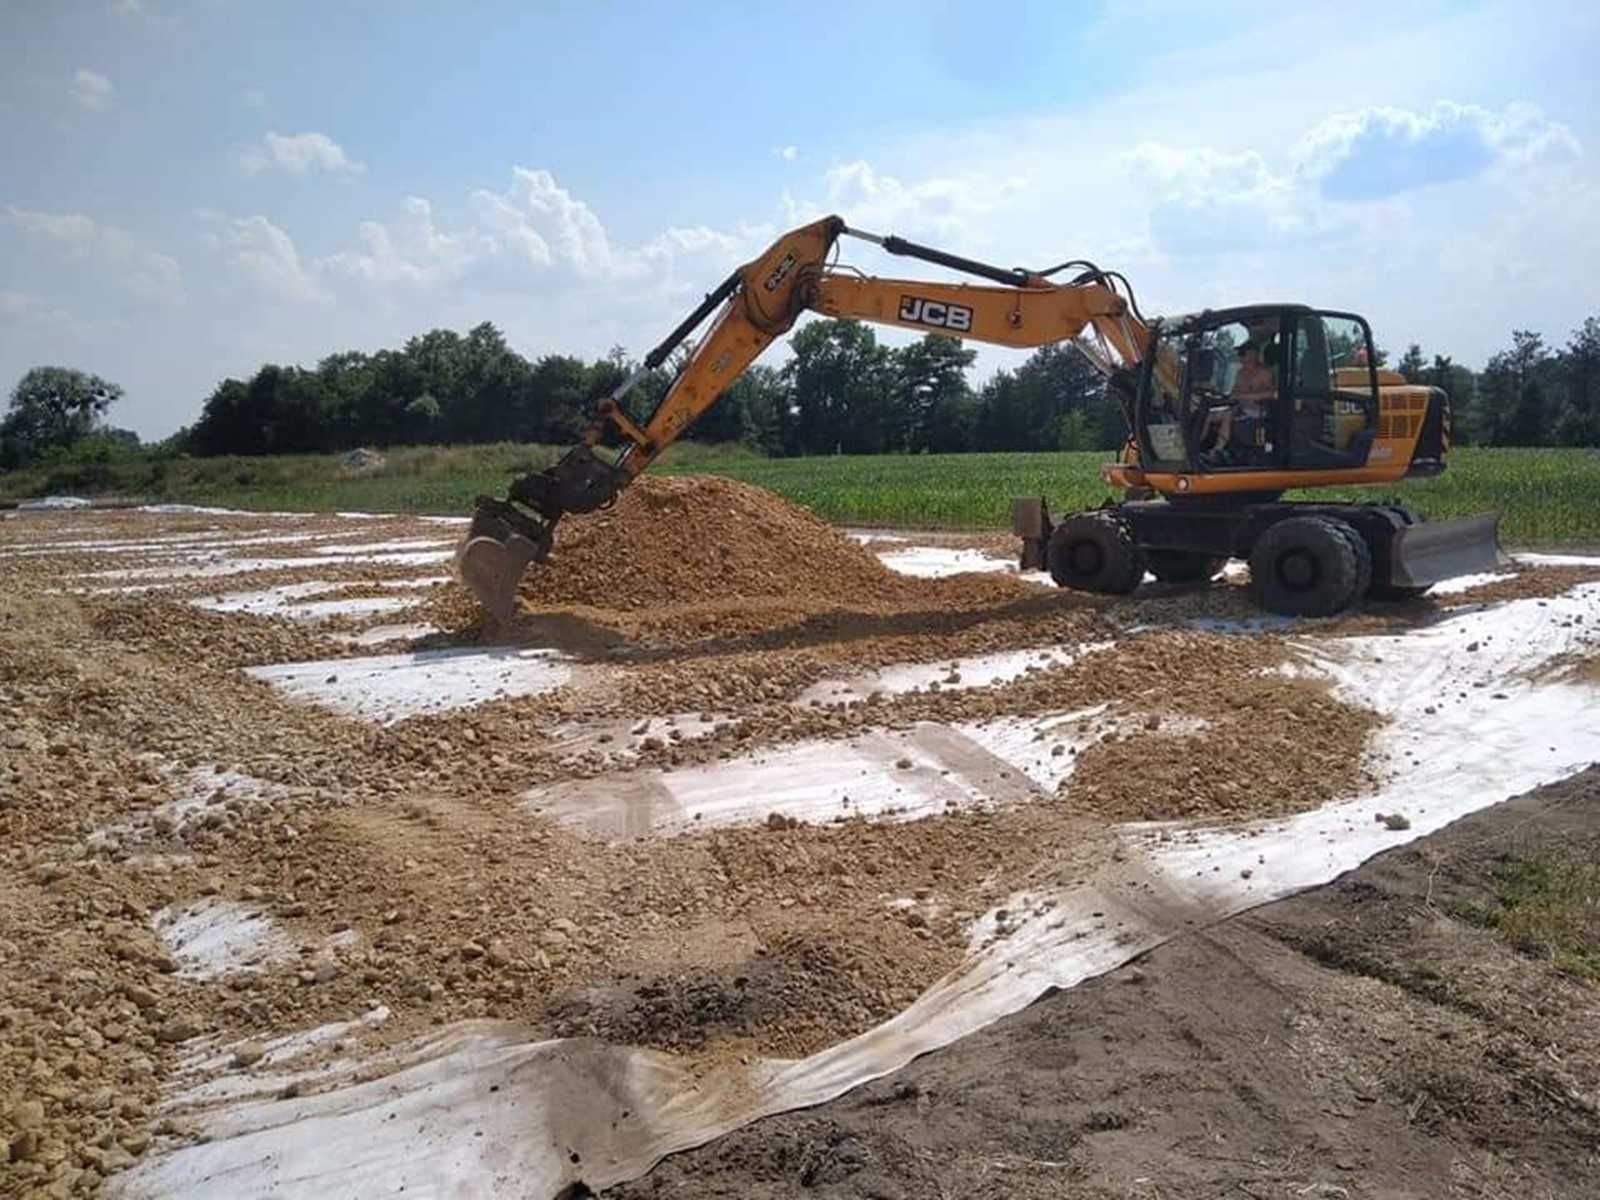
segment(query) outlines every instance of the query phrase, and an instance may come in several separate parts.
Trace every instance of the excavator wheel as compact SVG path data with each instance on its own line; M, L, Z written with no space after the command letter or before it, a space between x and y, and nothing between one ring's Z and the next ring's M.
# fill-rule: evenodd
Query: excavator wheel
M1226 559L1196 552L1161 549L1145 549L1143 553L1148 568L1161 583L1182 584L1205 582L1215 577L1225 563Z
M1270 612L1294 616L1329 616L1344 610L1358 595L1362 559L1356 548L1360 536L1343 521L1327 517L1309 516L1287 518L1271 526L1257 541L1250 557L1252 581L1258 603Z
M1078 590L1114 594L1131 593L1142 579L1145 567L1144 557L1125 524L1114 515L1106 512L1089 512L1075 515L1055 526L1047 550L1047 565L1057 586Z
M1350 545L1356 557L1357 575L1350 603L1357 604L1370 593L1373 585L1373 562L1371 548L1359 531L1350 524L1332 518L1333 523L1339 527L1341 534Z

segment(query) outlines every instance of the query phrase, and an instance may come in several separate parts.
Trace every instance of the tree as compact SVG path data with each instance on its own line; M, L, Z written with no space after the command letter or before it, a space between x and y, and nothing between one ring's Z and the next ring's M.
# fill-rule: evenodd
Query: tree
M0 466L15 467L32 461L52 447L68 446L96 429L110 406L124 395L122 386L78 370L48 366L32 368L21 378L12 391L6 417L0 423Z
M1398 364L1398 370L1408 383L1418 383L1422 382L1427 363L1419 343L1411 343Z
M967 349L960 340L928 333L919 341L899 350L894 357L896 379L890 435L891 449L917 453L936 449L946 451L965 447L949 445L964 422L959 414L970 409L972 394L964 373L976 359L976 351Z
M1102 375L1074 345L1067 343L1041 347L1015 373L1001 372L991 379L979 396L973 448L983 450L1035 451L1059 448L1064 432L1063 418L1075 413L1080 418L1071 424L1072 436L1088 443L1084 448L1115 449L1125 433L1121 411L1108 395Z
M841 319L812 321L790 339L794 357L783 371L792 388L798 452L805 454L879 454L889 449L891 397L894 385L893 361L887 349L879 345L872 330L858 320Z
M1600 446L1600 318L1589 317L1573 336L1559 357L1559 369L1564 397L1556 428L1556 440L1566 445Z

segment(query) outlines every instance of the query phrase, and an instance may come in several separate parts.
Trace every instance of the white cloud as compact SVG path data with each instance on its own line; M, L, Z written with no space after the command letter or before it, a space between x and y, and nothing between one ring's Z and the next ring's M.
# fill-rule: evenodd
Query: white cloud
M793 145L785 145L773 147L771 153L778 158L787 161L792 161L796 160L799 154L799 150L797 146Z
M402 216L393 222L363 221L357 230L361 248L339 252L317 262L317 271L330 272L370 284L428 287L455 279L475 263L494 252L497 244L480 230L469 230L456 234L445 233L437 227L429 201L412 196L404 202Z
M234 264L264 290L281 298L297 303L321 303L329 298L316 276L302 261L293 241L287 233L262 215L232 220L227 233L226 243Z
M1274 171L1263 156L1253 150L1226 152L1207 147L1177 147L1146 141L1120 157L1135 189L1153 198L1148 217L1150 237L1160 250L1181 254L1203 254L1265 248L1268 244L1319 232L1325 228L1324 215L1308 203L1292 176Z
M1577 157L1582 152L1571 132L1528 106L1513 106L1497 114L1481 108L1441 102L1422 112L1382 106L1333 115L1316 123L1281 156L1279 167L1256 149L1225 151L1206 146L1178 146L1146 141L1120 157L1135 187L1150 198L1148 224L1153 246L1170 253L1199 255L1270 249L1292 240L1316 240L1350 233L1384 219L1384 213L1420 188L1475 180L1502 166L1520 171Z
M106 107L113 89L111 81L104 76L81 67L75 74L72 85L72 94L80 106L87 110L99 110Z
M1519 168L1576 158L1582 153L1577 140L1565 125L1547 120L1539 110L1529 105L1513 105L1498 113L1481 107L1441 101L1425 112L1389 107L1375 107L1329 116L1309 131L1294 151L1298 168L1317 183L1322 194L1334 200L1357 202L1374 200L1420 187L1469 179L1499 165Z
M163 303L179 303L182 299L182 273L177 261L169 256L149 249L133 234L78 213L50 213L7 206L6 215L12 225L37 241L53 245L71 259L82 260L109 270L119 285L140 298Z
M966 237L1028 188L1023 175L999 174L938 175L911 183L881 171L862 159L831 166L823 175L826 204L785 197L786 218L795 225L832 212L843 216L852 226L877 233L971 243Z
M358 174L366 170L365 164L351 159L340 145L325 134L316 131L288 136L269 131L260 145L252 145L240 153L239 162L251 174L274 167L295 174L304 174L316 170L334 173Z

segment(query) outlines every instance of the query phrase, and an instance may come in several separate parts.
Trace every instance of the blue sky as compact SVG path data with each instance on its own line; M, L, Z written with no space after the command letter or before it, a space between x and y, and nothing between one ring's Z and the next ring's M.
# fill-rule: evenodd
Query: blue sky
M1417 341L1476 366L1524 326L1559 341L1600 306L1598 8L1582 3L1246 4L884 4L272 3L231 0L11 0L0 14L0 386L41 362L82 367L121 382L129 393L113 420L157 437L192 419L216 382L270 360L308 363L341 348L375 349L435 326L494 321L522 353L643 351L710 287L786 228L823 212L1012 266L1088 257L1131 277L1147 312L1279 298L1367 312L1385 346ZM906 264L852 244L846 260L877 274L909 274ZM1016 360L997 350L980 357L980 374Z

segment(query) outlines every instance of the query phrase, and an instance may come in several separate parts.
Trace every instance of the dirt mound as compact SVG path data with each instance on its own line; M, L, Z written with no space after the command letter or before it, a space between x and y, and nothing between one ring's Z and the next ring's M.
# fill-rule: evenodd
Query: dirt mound
M599 1036L611 1041L677 1051L696 1051L712 1040L743 1039L759 1052L801 1057L864 1030L892 1015L905 1002L895 966L885 955L847 944L833 945L809 934L785 935L772 948L762 947L760 956L720 971L695 967L639 977L620 987L580 989L553 997L549 1010L558 1036Z
M930 622L946 614L998 607L1039 595L1040 589L1004 572L976 572L934 579L908 577L890 569L860 543L775 494L746 483L714 477L643 478L628 489L611 510L570 519L559 528L550 560L527 569L520 584L521 611L510 628L482 629L483 612L460 584L442 588L425 602L425 618L446 630L487 633L497 640L550 640L552 612L574 617L596 634L603 630L631 642L674 643L712 638L746 638L778 631L814 632L818 619L867 626L886 615L925 614ZM562 648L587 649L616 638L579 638L582 647L556 637Z
M712 477L644 477L626 490L612 509L563 523L548 563L526 574L520 591L524 605L533 609L576 604L618 611L776 596L846 601L899 598L905 594L905 581L880 563L874 555L809 512L761 488L737 481Z

